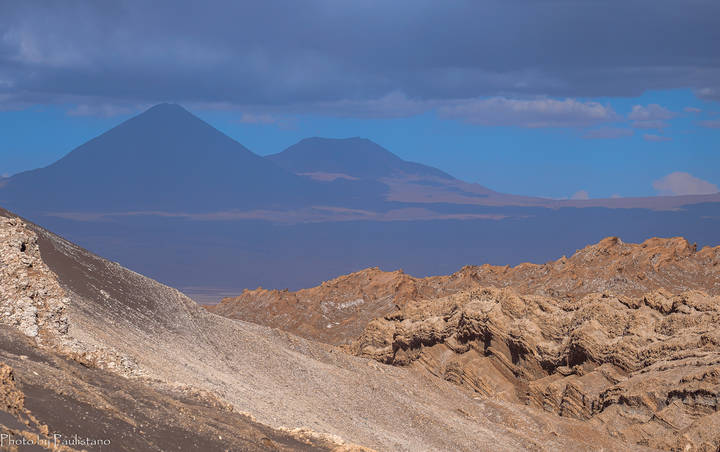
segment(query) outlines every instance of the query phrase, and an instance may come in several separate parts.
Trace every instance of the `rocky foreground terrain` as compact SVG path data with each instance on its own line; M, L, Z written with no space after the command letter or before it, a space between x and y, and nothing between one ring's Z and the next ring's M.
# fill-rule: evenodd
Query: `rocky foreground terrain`
M3 450L47 450L60 441L56 450L329 450L341 451L496 450L642 450L640 446L611 435L582 420L559 416L537 407L520 404L510 398L488 397L436 376L431 366L416 368L387 365L333 346L253 323L225 318L203 309L181 293L96 256L8 212L0 210L0 320L0 435L15 442L2 444Z
M543 265L523 264L516 267L469 266L450 276L415 278L403 273L370 269L328 281L317 287L296 292L256 289L223 301L209 310L220 314L280 328L311 339L339 345L350 354L366 357L420 374L430 373L440 381L449 381L480 398L536 408L561 418L576 419L600 433L632 444L667 450L720 451L720 289L720 247L698 249L682 238L648 240L641 244L627 244L616 238L608 238L573 254Z

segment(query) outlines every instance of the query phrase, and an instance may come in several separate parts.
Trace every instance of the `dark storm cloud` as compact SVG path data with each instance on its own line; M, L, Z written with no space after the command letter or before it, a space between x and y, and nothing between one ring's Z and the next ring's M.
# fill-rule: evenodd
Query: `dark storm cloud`
M253 106L259 110L293 112L323 112L342 115L401 116L443 106L448 115L469 110L469 121L484 121L482 106L471 99L496 96L502 99L559 97L634 96L648 89L690 87L706 98L717 99L720 91L720 3L715 0L655 1L528 0L524 1L357 1L333 0L238 2L119 1L115 2L21 2L0 0L0 108L41 103L67 102L81 105L75 114L86 114L167 100L221 107Z

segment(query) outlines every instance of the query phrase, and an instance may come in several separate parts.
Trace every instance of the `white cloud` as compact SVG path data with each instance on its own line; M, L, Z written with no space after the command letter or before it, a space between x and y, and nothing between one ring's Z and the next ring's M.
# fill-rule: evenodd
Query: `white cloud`
M610 106L605 105L595 102L583 102L572 99L559 100L546 98L530 100L521 100L502 97L495 97L486 99L472 99L441 107L437 110L441 118L458 119L473 124L488 126L512 126L532 128L551 127L584 127L610 121L617 119L617 115Z
M671 137L659 135L651 134L646 134L642 136L646 141L655 142L665 142L670 141L673 139Z
M589 194L586 190L580 190L578 191L572 195L570 199L575 200L586 200L590 199Z
M652 129L661 130L671 126L666 121L677 116L677 114L658 104L650 104L646 106L638 105L633 106L631 111L628 115L628 119L632 120L631 126L637 129ZM658 135L647 134L643 137L648 141L670 141L671 138Z
M716 88L709 87L705 87L695 91L696 96L702 99L711 100L720 100L720 89Z
M277 118L269 114L261 114L243 113L238 121L245 124L273 124L279 121Z
M673 172L660 179L653 182L653 188L661 195L689 195L710 194L720 192L718 186L707 181L697 178L686 172Z
M628 119L636 121L654 121L667 120L675 117L675 114L666 108L656 104L650 104L646 106L638 105L632 106L632 110L628 115Z
M407 117L421 114L439 105L439 101L421 100L409 98L403 91L391 91L381 97L361 100L351 99L345 99L329 102L320 102L313 105L313 109L317 111L334 113L339 112L344 112L341 116L394 118Z
M646 121L635 121L632 123L632 127L640 129L663 129L669 127L669 123L659 120L648 120Z
M104 103L106 104L80 104L65 112L70 116L82 116L105 117L111 117L131 114L147 108L147 106L137 106L131 107Z
M684 108L684 111L688 113L698 113L702 112L702 110L698 108L689 106Z
M634 135L634 130L628 128L612 127L605 127L587 131L583 136L583 138L590 139L614 139L618 138L627 137Z

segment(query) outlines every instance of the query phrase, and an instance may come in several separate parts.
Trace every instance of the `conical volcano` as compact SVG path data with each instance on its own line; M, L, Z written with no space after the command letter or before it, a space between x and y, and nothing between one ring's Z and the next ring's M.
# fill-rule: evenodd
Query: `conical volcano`
M18 174L7 180L0 190L0 198L5 204L24 211L28 209L114 212L148 210L199 212L219 209L271 207L317 201L324 190L314 182L296 175L257 155L178 105L161 103L80 146L50 166Z

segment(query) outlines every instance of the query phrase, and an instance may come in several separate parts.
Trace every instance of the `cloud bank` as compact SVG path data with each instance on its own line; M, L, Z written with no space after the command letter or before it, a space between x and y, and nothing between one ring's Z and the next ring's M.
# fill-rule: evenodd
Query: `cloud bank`
M653 134L644 134L643 136L644 140L651 142L665 142L672 141L672 137Z
M316 0L266 0L262 2L213 1L200 5L192 1L31 2L2 1L0 20L0 108L19 108L40 103L65 103L88 106L76 109L75 114L112 114L111 108L97 109L97 104L123 108L166 101L260 113L317 112L342 116L367 115L381 117L411 115L444 105L444 114L475 123L523 124L528 127L594 124L610 113L604 107L577 100L538 101L542 98L575 99L640 95L643 91L690 87L702 98L720 100L719 1L695 0L690 2L610 0L602 2L551 0L490 1L370 0L359 2ZM662 110L650 105L632 111L632 121L666 120ZM487 113L490 106L500 107L500 119L495 120Z
M676 115L666 108L657 104L650 104L646 106L638 105L633 106L631 111L628 115L628 119L636 121L658 121L671 119Z
M583 127L613 120L618 116L609 106L605 106L596 102L582 102L572 99L559 100L553 99L521 100L494 97L489 99L480 99L461 102L456 105L442 107L438 110L440 117L455 119L460 119L473 124L492 126L516 126L533 128L546 127Z
M583 138L590 139L614 139L632 136L634 135L634 130L628 128L614 127L600 127L602 128L593 129L586 132L583 136Z
M693 176L686 172L673 172L660 179L653 182L653 188L657 191L659 195L691 195L712 194L720 191L717 185Z

